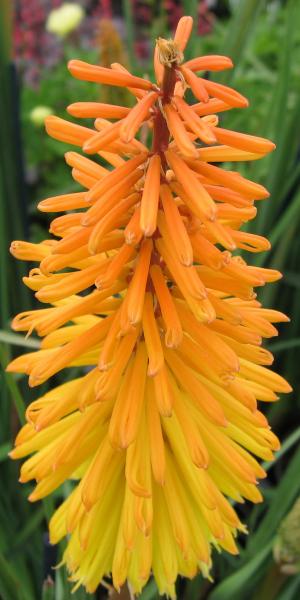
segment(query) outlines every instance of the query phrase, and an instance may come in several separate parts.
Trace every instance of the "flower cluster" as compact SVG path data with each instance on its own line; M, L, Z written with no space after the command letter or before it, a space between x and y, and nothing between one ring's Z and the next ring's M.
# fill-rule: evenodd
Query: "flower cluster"
M35 332L43 338L40 350L20 356L9 365L8 371L29 374L29 386L39 386L64 368L83 367L83 375L60 385L36 400L27 409L27 423L21 430L11 457L18 458L31 454L22 467L20 481L37 480L29 499L34 502L51 493L67 479L75 480L72 493L60 506L50 521L50 537L53 544L68 535L68 542L63 558L76 587L83 584L89 592L95 590L104 576L110 575L117 590L127 579L138 594L153 572L160 592L174 597L177 574L192 578L199 570L206 576L210 573L212 547L236 554L236 532L245 530L229 500L260 502L262 497L255 484L266 474L254 456L270 461L279 445L256 401L277 401L279 392L291 391L285 380L267 367L273 363L272 354L261 346L262 339L278 334L273 323L289 320L280 312L262 307L253 289L280 279L279 271L246 265L239 251L258 252L270 249L267 239L241 230L242 225L256 216L255 202L268 198L266 189L233 171L221 169L215 162L258 160L275 148L269 140L220 128L218 113L249 104L239 92L195 74L202 71L217 71L233 67L230 59L223 56L204 56L185 62L183 54L192 28L191 17L180 19L173 40L157 39L154 56L156 83L134 76L118 63L106 68L71 60L68 68L74 77L92 82L128 88L136 100L134 107L78 102L67 107L71 116L95 118L94 129L51 116L46 119L47 132L54 138L81 148L85 154L71 151L64 155L75 179L84 190L40 201L40 211L66 214L54 218L49 231L56 237L37 244L16 241L10 249L15 257L39 263L23 281L46 307L21 313L12 321L15 331ZM152 141L151 150L137 136L141 126ZM189 106L184 98L188 87L198 102Z
M71 32L78 27L84 17L84 11L82 7L78 4L67 2L62 4L59 8L52 10L48 16L46 24L46 30L51 33L63 38Z

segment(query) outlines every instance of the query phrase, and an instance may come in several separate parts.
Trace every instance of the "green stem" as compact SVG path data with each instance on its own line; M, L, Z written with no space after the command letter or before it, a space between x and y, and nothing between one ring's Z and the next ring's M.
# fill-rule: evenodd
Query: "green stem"
M251 600L274 600L279 597L278 595L285 581L287 576L280 571L278 565L273 562L270 566L264 579L260 587Z

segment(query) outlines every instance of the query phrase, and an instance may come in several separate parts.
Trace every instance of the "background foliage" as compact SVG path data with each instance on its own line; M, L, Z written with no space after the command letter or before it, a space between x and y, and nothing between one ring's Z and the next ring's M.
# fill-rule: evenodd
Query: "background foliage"
M191 581L178 581L178 597L184 600L273 600L295 600L300 597L300 510L296 515L291 535L294 551L294 575L284 575L273 557L273 549L279 528L300 494L299 402L300 294L299 255L300 203L300 13L298 1L237 0L212 2L189 0L178 1L126 0L119 2L88 0L76 3L84 7L86 16L77 30L62 39L46 32L45 25L49 11L61 4L61 0L15 0L12 16L10 0L1 3L0 58L1 164L0 169L1 361L5 366L15 346L35 347L35 338L27 340L10 332L9 321L13 314L32 306L33 300L21 283L22 267L9 257L7 249L12 238L37 241L46 237L47 222L44 215L38 215L34 205L38 199L77 189L63 160L66 146L46 137L42 126L35 122L33 108L46 106L58 115L65 116L65 106L77 100L127 101L118 90L109 98L106 89L73 80L67 74L65 64L70 56L106 65L116 61L125 63L138 74L152 76L151 41L159 35L168 36L181 12L195 16L195 34L187 52L188 56L209 53L227 54L235 61L236 69L216 76L216 80L231 84L250 99L248 110L230 112L222 118L222 126L268 137L277 143L277 151L262 162L247 163L240 169L243 174L267 185L272 197L259 205L259 213L250 230L270 238L272 245L271 252L245 257L256 264L278 268L284 272L283 280L262 290L259 295L265 304L286 312L293 321L282 328L280 340L267 344L276 355L276 367L293 385L295 392L282 402L270 406L267 411L272 426L284 443L274 462L266 466L270 477L260 485L265 498L264 504L252 507L248 502L237 508L251 535L240 540L240 557L215 556L212 582L204 581L200 576ZM20 422L24 421L24 407L32 397L23 377L15 377L2 373L0 440L0 466L3 485L0 494L0 597L5 600L71 599L70 586L62 569L55 572L50 567L59 560L63 547L52 549L47 542L47 521L55 505L68 491L66 483L52 498L31 507L27 500L31 485L19 486L17 465L8 460L7 455ZM74 600L107 597L105 587L89 597L82 589L73 594ZM141 596L142 600L154 600L157 596L155 585L151 581Z

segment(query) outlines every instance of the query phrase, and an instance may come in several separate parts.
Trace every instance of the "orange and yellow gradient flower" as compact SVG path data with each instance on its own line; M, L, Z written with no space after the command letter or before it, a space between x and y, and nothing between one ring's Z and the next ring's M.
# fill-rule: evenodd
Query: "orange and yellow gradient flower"
M21 429L11 456L16 459L31 454L22 467L20 481L37 480L30 501L42 499L70 478L74 483L73 491L50 519L50 539L54 544L67 535L68 543L63 558L76 587L83 584L89 592L95 590L103 578L110 575L117 590L128 579L134 592L139 594L152 572L160 592L174 597L176 576L192 577L199 571L209 576L212 546L236 554L236 532L245 530L229 500L260 502L262 497L255 484L266 474L253 455L270 461L279 445L256 401L277 401L279 392L290 392L290 385L270 369L272 354L261 346L262 339L278 334L273 323L289 320L280 312L262 307L253 289L281 278L279 271L247 265L239 250L257 253L271 247L265 238L241 230L242 225L256 216L255 202L268 198L268 190L235 172L216 167L215 162L258 160L275 148L271 141L220 128L218 112L247 107L248 101L233 89L198 76L199 71L217 71L233 67L229 57L205 56L184 62L184 50L192 29L191 17L181 18L173 40L157 39L154 56L156 83L132 75L118 63L105 68L74 60L69 63L70 73L78 79L127 88L137 100L133 108L97 103L75 103L67 108L71 116L96 119L93 129L49 115L45 125L50 136L79 147L85 154L94 155L94 161L80 153L67 151L65 159L84 191L49 198L38 204L41 212L66 213L53 219L50 229L55 238L37 244L15 241L10 249L15 257L39 263L23 281L47 307L19 314L12 323L16 331L36 332L43 338L40 350L19 357L9 365L8 371L29 374L29 386L38 386L66 367L82 367L82 375L55 388L33 402L27 409L27 424ZM146 147L137 136L141 129L153 141ZM189 106L184 96L189 88L198 102Z

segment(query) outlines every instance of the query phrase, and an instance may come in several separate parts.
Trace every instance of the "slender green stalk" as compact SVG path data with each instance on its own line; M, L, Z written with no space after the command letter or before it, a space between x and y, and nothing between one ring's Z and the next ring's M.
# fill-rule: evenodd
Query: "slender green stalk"
M235 65L239 64L242 58L251 32L255 24L258 13L265 5L265 0L245 0L238 3L238 7L233 17L230 22L230 25L227 29L227 34L223 42L223 53L229 55L232 59ZM233 72L227 71L221 76L222 81L228 81L233 77Z
M11 398L16 409L18 416L22 425L25 423L25 413L26 407L13 376L9 373L4 372L4 379L6 383L8 389L11 395ZM5 347L0 344L0 363L4 371L6 367L8 362L8 355Z
M133 8L133 4L131 0L122 0L122 4L125 22L126 36L126 42L129 58L131 69L135 64L136 60L135 51L135 32L134 21Z

